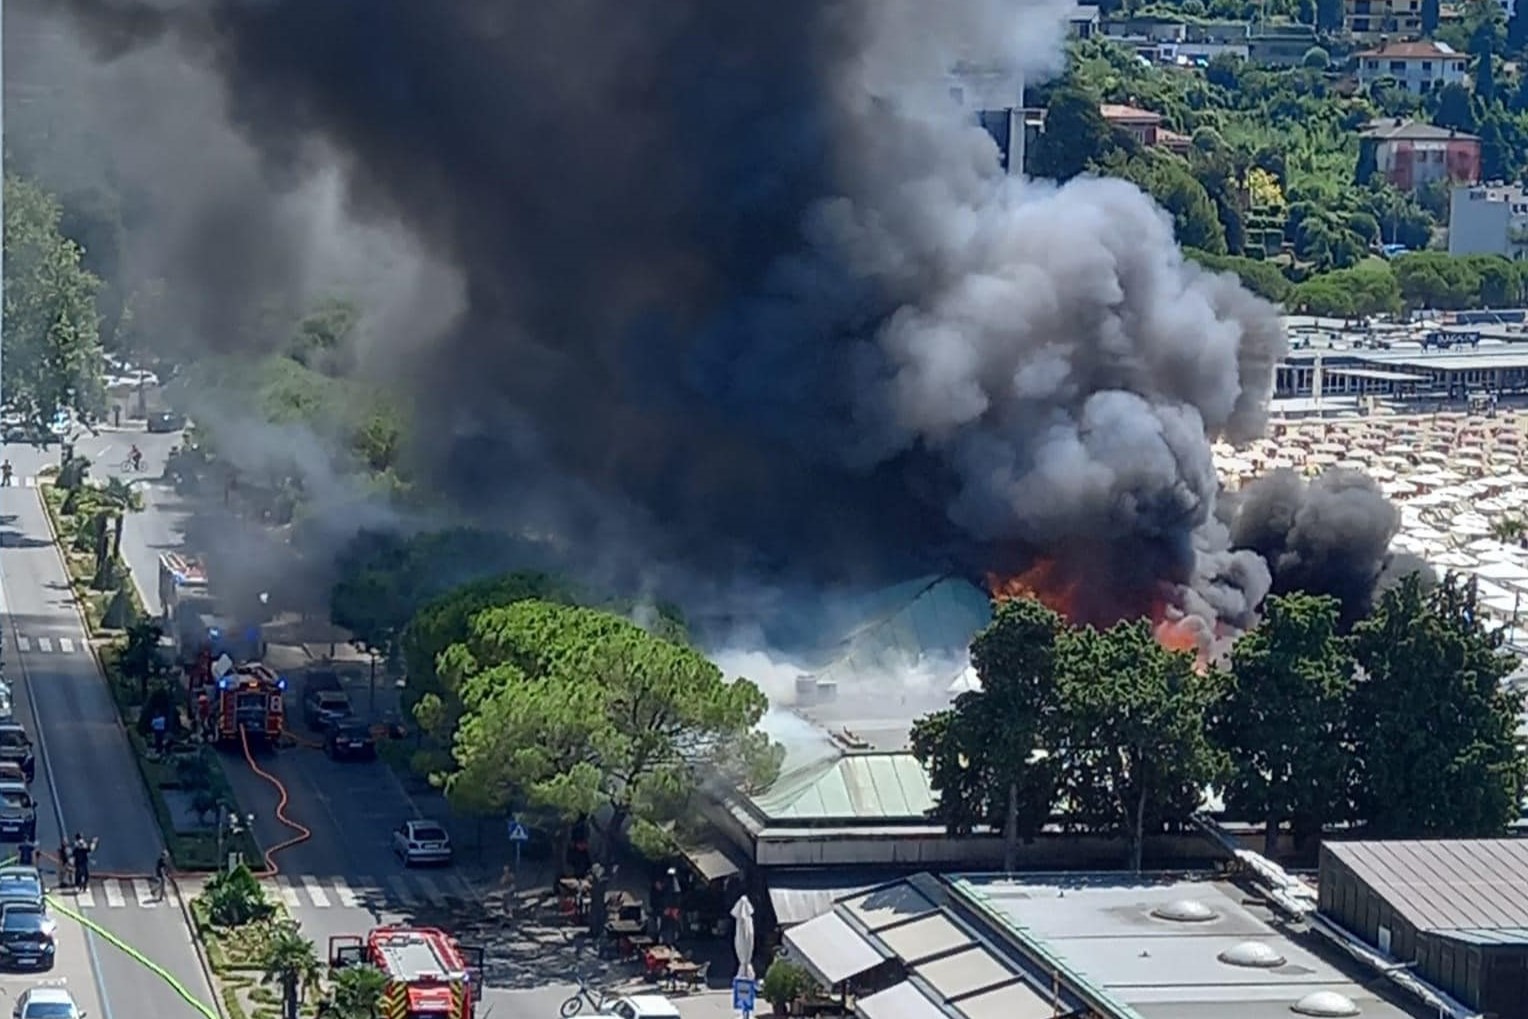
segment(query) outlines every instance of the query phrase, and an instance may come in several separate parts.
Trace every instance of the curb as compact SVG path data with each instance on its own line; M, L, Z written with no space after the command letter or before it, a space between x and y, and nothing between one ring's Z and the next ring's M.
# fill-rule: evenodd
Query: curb
M212 1007L224 1019L229 1019L229 1014L223 997L221 984L213 969L185 897L181 892L179 881L171 874L169 878L175 888L178 907L188 931L191 943L200 968L209 988L212 992Z
M188 907L179 892L179 884L176 880L177 899L198 964L214 999L211 1004L220 1016L228 1019L226 1009L219 993L219 985L215 978ZM109 688L110 681L107 676L90 628L77 597L71 589L71 603L87 637L86 641L98 677L112 699L113 717L124 739L128 739L126 725L115 703L115 696ZM68 566L50 508L40 486L36 491L56 554L64 571L65 581L69 580ZM140 778L140 791L143 807L156 818L154 826L162 852L166 847L158 825L156 812L146 785L147 779L138 760L138 756L129 739L128 751L134 758Z

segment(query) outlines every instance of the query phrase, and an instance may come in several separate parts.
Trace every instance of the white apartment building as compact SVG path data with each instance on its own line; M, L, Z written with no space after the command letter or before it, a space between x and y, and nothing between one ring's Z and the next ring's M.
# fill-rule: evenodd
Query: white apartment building
M1383 77L1392 79L1409 92L1420 95L1450 84L1464 84L1467 80L1467 55L1459 53L1447 45L1427 40L1387 42L1378 47L1358 53L1357 75L1359 84L1366 87Z
M1448 250L1451 255L1494 254L1518 260L1528 257L1528 195L1521 184L1493 183L1453 189L1451 193L1448 238Z

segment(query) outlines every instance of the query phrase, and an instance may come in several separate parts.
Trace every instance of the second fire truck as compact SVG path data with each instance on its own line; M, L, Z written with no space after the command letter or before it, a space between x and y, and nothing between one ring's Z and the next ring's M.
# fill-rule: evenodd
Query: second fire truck
M241 729L253 744L277 747L285 727L284 700L286 680L268 667L259 663L235 665L225 656L206 666L208 681L202 685L196 696L209 738L222 747L230 748L242 746Z
M483 948L463 948L451 936L437 928L386 926L374 928L366 935L342 935L329 938L330 967L335 968L368 963L383 972L388 979L377 1013L385 1019L474 1019L483 987Z

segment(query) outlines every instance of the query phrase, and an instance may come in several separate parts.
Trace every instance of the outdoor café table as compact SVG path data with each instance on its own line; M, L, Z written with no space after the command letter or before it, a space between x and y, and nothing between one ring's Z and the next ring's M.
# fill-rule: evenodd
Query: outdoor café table
M662 945L653 945L646 950L644 961L644 968L648 977L657 979L663 977L671 963L682 959L680 953L670 946Z
M680 985L692 981L700 971L700 964L682 959L676 959L668 965L666 975L670 988L677 990Z

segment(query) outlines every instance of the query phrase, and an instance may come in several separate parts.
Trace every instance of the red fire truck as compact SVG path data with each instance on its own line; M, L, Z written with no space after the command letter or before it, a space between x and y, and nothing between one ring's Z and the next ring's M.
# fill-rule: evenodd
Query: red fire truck
M380 1003L379 1014L387 1019L473 1019L483 990L483 949L462 947L448 934L433 927L381 926L364 935L340 935L329 938L329 961L332 969L367 963L381 970L389 979Z
M287 681L261 662L235 665L226 656L210 666L202 693L207 699L208 725L212 739L219 745L236 747L241 744L240 729L245 729L251 742L276 747L284 731L284 696Z

